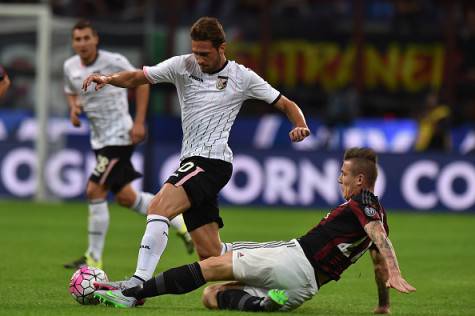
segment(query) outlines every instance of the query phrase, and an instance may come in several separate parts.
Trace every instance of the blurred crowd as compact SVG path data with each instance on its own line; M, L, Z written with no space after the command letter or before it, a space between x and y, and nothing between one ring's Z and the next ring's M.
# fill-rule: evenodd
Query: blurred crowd
M75 19L83 16L99 23L106 21L122 26L152 23L173 32L180 28L187 28L197 17L206 15L218 17L229 31L228 36L243 42L250 41L259 43L263 52L268 51L270 43L283 39L294 39L325 42L335 39L340 42L358 44L371 43L377 46L383 41L399 41L404 44L408 41L424 43L439 42L445 51L442 80L440 85L412 91L369 91L362 84L358 72L364 71L364 64L355 70L355 76L348 84L330 91L317 86L308 88L281 86L282 92L296 100L306 112L322 118L330 128L343 124L350 124L357 117L410 117L427 124L434 121L427 119L433 109L431 98L436 96L437 102L444 105L443 124L438 121L432 130L449 130L451 126L475 122L475 21L475 2L466 0L448 1L424 0L208 0L177 0L173 1L157 0L69 0L19 1L5 0L0 3L49 3L55 16ZM12 104L16 94L22 94L21 88L14 85L0 105ZM243 112L248 114L267 111L268 108L257 105ZM141 64L157 62L155 57L145 53ZM16 69L9 69L9 65L2 61L0 53L0 62L4 64L14 82ZM441 135L438 147L451 147ZM420 148L429 147L430 141L419 143ZM170 111L170 107L164 106L159 111ZM164 58L173 51L166 48ZM265 71L265 65L255 71ZM169 38L167 43L174 43Z

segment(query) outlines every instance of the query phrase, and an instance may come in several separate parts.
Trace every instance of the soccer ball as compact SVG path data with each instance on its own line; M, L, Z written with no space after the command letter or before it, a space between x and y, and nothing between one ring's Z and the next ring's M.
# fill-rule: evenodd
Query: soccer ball
M106 274L103 270L97 268L85 266L76 271L73 275L70 281L69 288L69 292L75 300L79 303L83 305L94 305L100 302L96 299L95 299L93 295L95 291L94 282L107 282L108 278Z

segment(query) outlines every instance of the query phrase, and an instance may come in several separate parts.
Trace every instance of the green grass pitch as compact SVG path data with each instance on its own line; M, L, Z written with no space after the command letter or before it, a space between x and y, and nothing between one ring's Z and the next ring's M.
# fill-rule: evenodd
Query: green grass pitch
M145 306L128 310L121 310L100 306L81 306L72 299L67 291L68 283L73 271L63 269L62 264L81 255L86 248L86 204L79 203L37 204L32 202L0 201L0 315L213 315L239 315L244 313L205 310L200 301L201 291L179 296L170 295L149 299ZM396 249L403 274L417 289L416 293L408 295L391 292L392 315L475 315L475 216L459 214L423 214L411 212L395 213L388 212L391 239ZM299 236L320 220L325 212L317 211L259 209L250 208L224 208L222 214L226 225L221 232L222 239L227 241L240 240L264 241L288 239ZM341 281L328 283L314 298L292 313L298 315L370 315L377 301L373 270L368 256L366 255L344 273ZM111 205L111 222L104 255L105 270L111 279L121 279L134 273L139 242L144 230L144 218L125 209ZM196 261L196 256L186 254L180 240L170 233L170 239L157 271Z

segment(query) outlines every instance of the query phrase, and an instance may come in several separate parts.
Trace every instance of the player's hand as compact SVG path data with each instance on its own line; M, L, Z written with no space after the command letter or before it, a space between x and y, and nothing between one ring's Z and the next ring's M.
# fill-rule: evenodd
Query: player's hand
M144 124L134 123L134 124L131 130L130 131L130 135L133 144L137 144L141 142L145 139L146 131Z
M292 142L299 142L306 138L306 137L310 135L310 131L308 128L304 127L296 127L289 132L289 136Z
M108 76L97 74L90 74L84 81L82 87L83 91L86 91L88 88L92 83L96 83L95 90L98 91L110 82L111 78Z
M391 314L391 312L389 306L377 306L373 311L374 314Z
M79 118L80 113L81 115L82 110L80 106L78 105L74 106L73 106L70 111L70 120L73 126L75 127L79 127L81 126L81 122Z
M386 287L395 289L402 293L408 293L416 291L416 288L415 288L411 285L400 275L390 275L386 283Z

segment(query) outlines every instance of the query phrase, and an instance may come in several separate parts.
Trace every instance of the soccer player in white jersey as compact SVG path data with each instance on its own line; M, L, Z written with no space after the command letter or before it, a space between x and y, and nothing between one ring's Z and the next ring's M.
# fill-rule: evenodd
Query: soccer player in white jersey
M183 136L180 167L173 173L155 196L148 209L147 224L140 248L136 270L133 276L127 280L97 285L104 288L129 288L150 279L166 246L169 221L179 214L183 215L198 254L201 259L219 255L230 250L227 244L220 242L219 230L223 225L218 206L218 193L230 179L232 172L232 152L228 145L228 137L234 121L245 99L259 99L273 105L286 114L294 126L289 135L291 141L296 142L301 141L310 134L303 113L297 105L281 94L253 71L225 57L225 34L221 25L216 18L204 17L196 21L190 32L192 54L176 56L150 67L145 67L141 70L117 72L109 75L99 74L92 74L84 81L83 90L93 94L94 87L89 87L94 82L96 91L106 88L110 85L129 88L149 83L173 83L176 87L181 108Z
M89 246L84 256L72 262L65 264L65 268L77 268L83 265L102 267L102 257L105 239L109 224L109 213L107 197L109 191L114 193L118 203L145 215L153 195L145 192L136 192L130 183L141 176L134 168L130 160L134 149L134 145L143 140L145 135L145 118L149 96L149 84L139 85L136 89L136 113L134 122L130 116L126 89L109 86L98 93L88 92L83 92L81 88L83 80L91 73L106 73L124 70L132 71L136 69L125 57L119 54L98 49L99 38L97 32L88 21L81 20L72 28L72 47L77 54L65 61L64 66L65 91L70 108L70 120L74 126L79 127L81 123L79 116L83 110L87 116L90 124L92 148L96 155L97 163L87 183L86 194L89 203L88 238ZM193 252L193 245L181 215L172 220L172 225L177 229L179 234L185 242L189 253Z

